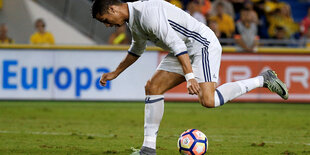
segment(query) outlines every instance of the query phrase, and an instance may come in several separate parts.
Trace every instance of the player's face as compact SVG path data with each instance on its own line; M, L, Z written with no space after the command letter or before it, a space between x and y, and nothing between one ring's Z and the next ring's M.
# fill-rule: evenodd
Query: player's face
M98 13L96 16L96 19L101 22L105 24L107 27L111 27L115 26L119 27L123 25L125 22L121 17L119 13L115 8L112 8L108 10L108 12L102 15Z

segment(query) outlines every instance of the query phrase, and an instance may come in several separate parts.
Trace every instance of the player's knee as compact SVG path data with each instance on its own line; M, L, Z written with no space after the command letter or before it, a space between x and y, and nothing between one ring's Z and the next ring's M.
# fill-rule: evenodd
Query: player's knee
M207 108L214 108L215 106L214 99L213 98L203 97L201 98L200 99L200 104L203 106Z
M150 81L151 80L148 80L145 86L145 91L146 95L160 95L161 93L158 86Z

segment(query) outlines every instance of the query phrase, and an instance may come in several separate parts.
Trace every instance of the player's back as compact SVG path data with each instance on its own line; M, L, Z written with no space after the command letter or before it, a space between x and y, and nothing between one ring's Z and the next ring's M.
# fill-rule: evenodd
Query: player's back
M140 51L136 53L142 54L142 49L146 48L145 47L145 40L151 41L156 45L166 50L176 53L183 51L188 51L188 55L194 55L201 54L200 49L210 46L210 42L214 42L215 44L219 45L219 41L211 29L202 23L198 21L189 14L173 5L165 1L161 0L150 0L148 1L139 1L131 3L128 3L129 13L129 20L128 25L132 33L133 39L132 45L130 50Z
M177 33L180 38L184 41L188 48L192 46L196 47L200 45L207 46L208 42L209 41L216 37L212 30L208 27L194 18L189 14L181 9L165 1L161 0L148 0L150 1L136 2L138 4L134 4L139 8L144 9L148 9L152 7L155 7L160 8L164 10L170 25ZM148 19L152 21L152 18Z

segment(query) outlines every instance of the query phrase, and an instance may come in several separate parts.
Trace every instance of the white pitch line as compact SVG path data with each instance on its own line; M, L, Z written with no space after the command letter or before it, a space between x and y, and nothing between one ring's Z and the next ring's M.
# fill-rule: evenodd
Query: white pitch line
M222 138L224 137L237 138L249 137L249 135L245 136L239 136L233 135L229 136L219 135L213 135L212 136L208 136L206 137L211 137L215 138L211 141L224 141ZM262 142L266 143L277 144L291 144L302 145L300 144L309 145L310 147L310 143L302 143L290 142L274 141L266 141L262 140Z
M22 134L39 135L47 135L64 136L72 136L70 135L75 136L73 135L82 136L89 136L101 138L108 138L115 137L115 135L113 134L104 135L100 134L91 134L85 133L87 134L81 133L76 133L72 132L74 133L66 132L68 133L64 132L60 133L61 132L36 132L26 131L22 132L14 131L10 131L0 130L0 133L7 134Z
M87 134L89 133L84 134L65 132L38 132L24 131L26 132L10 131L0 130L0 133L7 134L22 134L39 135L47 135L64 136L69 136L73 135L82 136L89 136L101 138L111 138L116 136L113 134L104 135L102 134ZM246 137L244 136L239 136L233 135L229 136L219 135L214 135L210 136L206 136L209 137L213 137L212 140L212 141L216 141L221 142L219 141L224 141L222 138L225 137L235 138L239 138ZM310 146L310 143L302 143L290 142L272 141L264 141L264 140L261 142L272 144L292 144L301 145L301 144ZM248 136L248 135L246 136L247 138ZM177 136L179 135L174 135ZM221 138L219 138L220 136Z

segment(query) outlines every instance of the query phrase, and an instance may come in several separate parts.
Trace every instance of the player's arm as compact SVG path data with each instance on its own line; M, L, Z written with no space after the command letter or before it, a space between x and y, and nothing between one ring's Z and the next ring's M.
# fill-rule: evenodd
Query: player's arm
M100 84L104 86L106 85L107 81L109 81L115 79L119 75L126 69L134 63L139 57L128 52L127 56L121 61L117 68L113 71L108 73L104 73L101 78L100 80Z
M183 71L184 72L187 83L187 87L189 92L189 94L194 94L198 95L200 90L200 88L198 82L197 82L193 73L192 67L190 62L189 55L187 53L177 56L179 62L181 63Z
M146 46L146 41L139 38L134 34L132 34L133 38L132 39L132 43L128 51L128 52L127 56L123 59L115 70L111 72L103 74L100 80L100 84L104 86L106 85L107 81L113 80L114 79L119 76L119 75L136 61L144 51Z
M184 42L176 33L172 28L168 22L168 19L163 9L154 7L155 8L148 8L144 15L142 19L143 27L145 31L153 34L159 39L165 43L170 49L178 59L182 67L187 83L187 87L190 94L197 94L198 96L200 89L198 83L195 78L190 61L189 56L187 53L187 48Z

